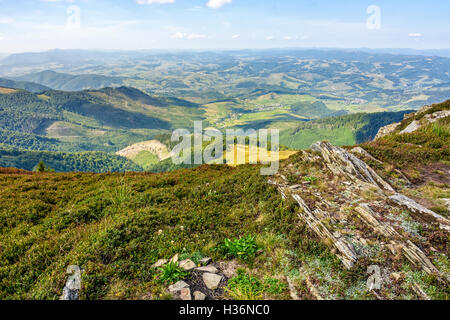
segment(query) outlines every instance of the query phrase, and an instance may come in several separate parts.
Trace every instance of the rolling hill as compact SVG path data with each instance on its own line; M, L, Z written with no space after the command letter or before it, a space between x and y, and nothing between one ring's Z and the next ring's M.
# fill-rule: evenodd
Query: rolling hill
M47 87L55 90L72 91L80 91L88 89L98 89L108 87L115 87L123 85L123 79L118 77L113 77L91 74L76 75L59 73L49 70L26 75L15 78L14 79L18 81L26 81L40 84Z
M115 152L133 143L149 140L156 135L181 126L190 126L193 119L201 119L203 111L194 104L180 99L151 97L133 88L120 87L74 92L69 92L49 90L37 94L21 90L0 95L0 126L3 142L17 147L40 150L61 151L98 151ZM189 114L181 118L180 114ZM187 113L187 109L192 110Z
M25 81L16 81L8 79L0 78L0 87L16 89L21 89L36 93L51 89L49 87L36 83Z

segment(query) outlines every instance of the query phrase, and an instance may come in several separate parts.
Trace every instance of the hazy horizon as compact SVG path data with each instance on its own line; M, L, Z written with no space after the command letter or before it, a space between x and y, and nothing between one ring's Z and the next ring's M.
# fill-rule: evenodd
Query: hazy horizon
M377 48L365 47L283 47L251 48L250 47L234 48L171 48L137 49L115 48L104 49L102 48L61 48L55 47L53 48L39 50L19 51L12 52L0 51L0 55L5 56L15 54L42 53L58 51L80 51L103 52L160 52L165 53L202 52L212 52L255 51L253 52L282 50L287 51L291 50L294 51L305 51L309 50L326 51L360 52L368 52L395 54L394 51L403 54L402 52L415 52L419 54L438 52L448 52L450 55L450 47L446 48L436 48L422 49L394 47Z
M118 48L129 50L228 50L286 48L334 48L338 49L357 48L387 49L392 48L409 48L417 50L444 50L450 48L450 22L445 14L450 11L450 3L434 0L426 1L411 1L363 0L358 2L347 0L340 1L318 0L313 1L301 0L266 1L246 0L132 0L107 1L73 0L22 0L14 1L0 0L2 11L0 15L0 52L8 54L22 52L41 52L56 48L64 49L107 50Z

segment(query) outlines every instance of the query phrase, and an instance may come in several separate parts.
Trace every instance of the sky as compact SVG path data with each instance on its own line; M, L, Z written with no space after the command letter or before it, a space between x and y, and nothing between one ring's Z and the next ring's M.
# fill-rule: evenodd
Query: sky
M61 49L114 49L129 50L152 49L213 49L270 48L389 48L450 49L450 1L436 0L235 0L0 0L0 53L7 53Z

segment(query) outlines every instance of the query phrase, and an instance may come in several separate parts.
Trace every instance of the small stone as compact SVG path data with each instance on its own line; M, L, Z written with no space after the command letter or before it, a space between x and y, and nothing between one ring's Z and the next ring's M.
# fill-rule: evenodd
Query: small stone
M60 299L62 300L66 300L70 301L79 300L79 292L78 290L74 290L67 288L69 287L64 287L63 292L63 294L61 298Z
M153 268L157 268L161 267L167 263L169 261L166 259L162 259L158 260L155 264L152 265Z
M201 301L205 300L206 299L206 295L199 291L195 291L194 294L194 300Z
M199 264L203 266L205 266L209 264L210 262L211 264L212 258L208 257L205 258L201 258L203 259L199 260Z
M189 288L189 286L186 282L182 281L180 281L170 286L169 285L168 289L170 293L175 293L181 291L181 289L188 288Z
M201 272L206 272L216 274L218 273L218 269L215 267L211 265L208 265L210 266L196 268L195 270Z
M446 204L447 207L450 211L450 199L448 198L444 198L442 199ZM450 170L449 173L450 175Z
M401 274L397 273L391 273L391 275L390 275L392 279L395 279L393 280L397 281L401 278Z
M191 260L189 259L188 259L181 261L179 264L180 267L186 271L188 271L192 270L196 267L195 263Z
M216 274L210 273L204 273L203 276L203 280L205 284L208 289L213 290L217 289L222 279L222 276Z
M170 261L172 263L178 263L179 259L179 254L176 254L175 257L174 255Z
M189 288L184 288L180 290L179 295L179 299L182 300L186 301L188 300L192 300L191 292Z

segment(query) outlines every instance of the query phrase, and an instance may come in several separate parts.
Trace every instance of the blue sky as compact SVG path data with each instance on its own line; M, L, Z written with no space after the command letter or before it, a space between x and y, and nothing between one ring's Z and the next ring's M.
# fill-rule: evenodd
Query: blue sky
M315 47L354 48L400 48L433 49L450 48L450 1L434 0L333 0L117 0L0 0L0 52L6 53L28 51L41 51L55 48L108 49L224 49L247 48Z

